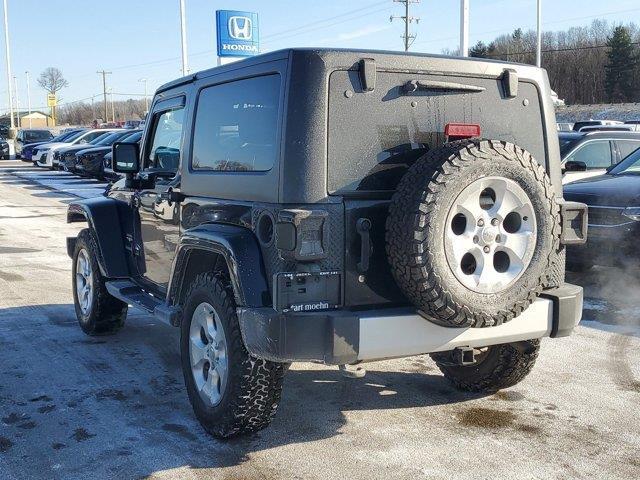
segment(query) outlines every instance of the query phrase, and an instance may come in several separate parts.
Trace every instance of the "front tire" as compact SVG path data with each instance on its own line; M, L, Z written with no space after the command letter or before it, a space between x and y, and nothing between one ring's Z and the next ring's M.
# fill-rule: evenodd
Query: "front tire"
M99 252L93 233L88 229L84 229L78 235L74 251L72 270L72 287L76 316L83 332L90 336L116 333L124 324L128 308L127 304L112 296L108 292L105 285L105 280L100 271L97 259Z
M491 346L477 356L478 360L475 364L466 366L452 365L451 361L452 357L451 352L443 352L430 355L445 377L457 388L464 391L492 393L515 385L524 379L532 370L539 353L540 345L540 339Z
M221 278L212 273L202 273L193 279L185 296L183 318L181 324L181 363L188 395L196 417L208 433L221 439L257 431L269 425L276 412L281 396L282 386L286 365L256 358L250 355L243 343L232 294Z

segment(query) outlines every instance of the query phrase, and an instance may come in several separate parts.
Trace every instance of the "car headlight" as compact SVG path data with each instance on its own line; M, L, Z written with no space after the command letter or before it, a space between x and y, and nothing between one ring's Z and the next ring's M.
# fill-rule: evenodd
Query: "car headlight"
M640 221L640 207L628 207L623 210L622 215L632 220L636 221Z

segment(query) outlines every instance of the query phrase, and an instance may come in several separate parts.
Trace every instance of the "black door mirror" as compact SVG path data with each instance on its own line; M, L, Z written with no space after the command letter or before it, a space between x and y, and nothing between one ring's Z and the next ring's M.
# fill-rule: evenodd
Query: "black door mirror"
M585 162L579 161L567 161L564 166L564 171L569 172L583 172L587 170L587 166Z
M139 167L139 147L138 143L115 142L112 147L112 171L120 173L133 173L138 171Z

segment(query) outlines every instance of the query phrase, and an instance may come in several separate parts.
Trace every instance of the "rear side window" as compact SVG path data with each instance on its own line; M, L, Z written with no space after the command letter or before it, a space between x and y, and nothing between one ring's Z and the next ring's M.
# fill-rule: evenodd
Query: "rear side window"
M600 141L592 141L584 144L566 158L566 161L573 161L584 162L589 169L598 168L607 168L611 166L612 160L610 143L607 139Z
M616 140L621 159L624 159L639 148L640 148L640 141L626 140Z
M201 91L198 101L193 138L192 169L199 170L238 172L262 172L270 170L274 166L278 150L278 117L280 90L280 75L274 74L235 81L206 88Z

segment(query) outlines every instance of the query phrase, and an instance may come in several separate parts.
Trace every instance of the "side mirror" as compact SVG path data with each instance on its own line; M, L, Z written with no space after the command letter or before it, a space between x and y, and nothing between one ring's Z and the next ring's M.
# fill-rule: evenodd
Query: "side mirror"
M137 172L139 169L139 147L138 143L115 142L112 147L112 168L114 172L127 174Z
M579 161L567 161L564 166L564 170L567 172L583 172L587 170L587 166L585 162Z

